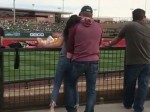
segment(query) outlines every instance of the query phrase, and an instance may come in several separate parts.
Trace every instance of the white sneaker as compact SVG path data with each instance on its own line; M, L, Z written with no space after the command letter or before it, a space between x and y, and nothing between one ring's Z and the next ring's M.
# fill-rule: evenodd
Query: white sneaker
M77 112L81 112L79 110L79 104L75 105L75 107L77 111Z
M50 112L55 112L54 108L52 108L51 107Z
M53 102L50 104L50 112L55 112L54 107L55 109L56 104L57 103Z

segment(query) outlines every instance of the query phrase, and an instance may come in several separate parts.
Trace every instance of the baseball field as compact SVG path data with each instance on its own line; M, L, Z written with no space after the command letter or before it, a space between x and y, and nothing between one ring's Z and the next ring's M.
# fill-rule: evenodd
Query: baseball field
M59 51L23 51L19 52L20 61L19 64L19 68L17 69L14 68L15 58L15 52L4 52L4 62L3 69L4 81L8 82L13 81L31 80L48 78L53 77L54 77L56 68L59 58ZM102 50L100 54L99 69L100 72L115 71L123 70L124 66L124 50Z

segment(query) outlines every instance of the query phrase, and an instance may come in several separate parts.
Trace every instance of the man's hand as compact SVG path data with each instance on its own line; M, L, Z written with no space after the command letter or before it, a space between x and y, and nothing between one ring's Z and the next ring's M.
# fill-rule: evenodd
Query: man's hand
M102 47L111 47L112 45L111 46L111 41L103 43L102 42Z
M68 52L67 51L67 56L66 57L70 59L72 58L73 54Z

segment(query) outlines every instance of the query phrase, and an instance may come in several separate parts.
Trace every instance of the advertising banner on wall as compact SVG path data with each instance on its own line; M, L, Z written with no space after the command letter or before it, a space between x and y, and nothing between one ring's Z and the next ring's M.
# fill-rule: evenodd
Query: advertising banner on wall
M44 37L49 37L47 36L52 35L52 32L19 32L9 31L5 31L5 37L12 38L28 38L41 37L41 38Z

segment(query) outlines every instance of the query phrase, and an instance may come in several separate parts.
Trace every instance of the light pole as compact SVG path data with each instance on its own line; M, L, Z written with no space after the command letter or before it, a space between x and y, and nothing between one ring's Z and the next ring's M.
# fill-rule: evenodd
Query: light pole
M13 22L15 26L16 22L15 24L16 19L16 15L15 6L15 0L13 0L13 18L14 22Z
M100 0L98 0L98 18L99 20L99 16L100 6Z
M147 0L145 0L145 13L147 9Z
M34 11L34 9L35 4L34 3L32 5Z
M98 18L97 16L97 12L98 10L97 9L93 9L93 11L94 11L96 15L94 16Z
M64 13L64 0L61 2L63 2L62 5L62 10Z

